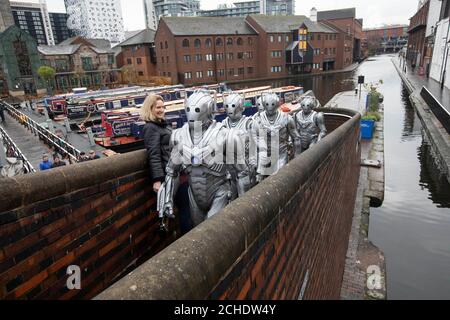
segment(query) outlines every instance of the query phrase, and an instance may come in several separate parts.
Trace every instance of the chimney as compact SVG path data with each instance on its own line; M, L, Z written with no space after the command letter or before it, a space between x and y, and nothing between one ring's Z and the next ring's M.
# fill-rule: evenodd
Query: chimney
M314 7L313 7L310 12L310 20L313 22L317 22L317 9Z

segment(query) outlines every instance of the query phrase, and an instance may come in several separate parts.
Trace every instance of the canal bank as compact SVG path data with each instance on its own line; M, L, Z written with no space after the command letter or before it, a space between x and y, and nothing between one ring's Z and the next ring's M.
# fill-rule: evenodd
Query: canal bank
M430 148L439 170L446 176L450 184L450 135L433 113L430 108L421 95L422 88L426 87L431 90L436 91L440 91L437 87L438 83L433 83L433 80L426 79L425 76L419 76L407 66L402 65L399 59L393 58L392 62L406 87L410 95L409 99L414 107L423 127L426 138L430 145ZM450 97L450 93L447 89L442 95L435 94L437 100L441 101L447 109L450 109L449 101Z
M387 295L386 282L386 267L384 253L368 240L371 207L381 206L384 200L385 186L384 128L384 105L380 102L379 111L381 118L377 123L372 140L361 140L360 146L361 150L361 163L357 194L346 258L346 262L341 291L341 300L385 300ZM350 108L364 115L366 109L367 91L363 89L361 92L347 91L336 94L325 106L325 108Z

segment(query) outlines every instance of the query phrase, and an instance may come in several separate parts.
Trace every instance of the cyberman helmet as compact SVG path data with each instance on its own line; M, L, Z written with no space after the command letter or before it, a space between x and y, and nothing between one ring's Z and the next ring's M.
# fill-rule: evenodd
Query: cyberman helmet
M280 101L279 97L274 93L268 93L262 96L262 101L265 111L269 114L273 114L278 110Z
M225 97L224 100L224 106L227 114L230 119L234 121L241 119L243 115L244 109L244 98L240 95L236 93L231 93L231 94Z
M262 97L258 97L260 98L257 98L256 102L256 106L259 114L260 113L263 112L265 110L263 105L262 102Z
M193 93L185 102L185 110L188 122L190 127L193 128L196 122L200 123L202 125L212 120L214 116L215 108L216 104L214 99L211 95L209 91L203 90L198 90Z
M307 97L303 99L301 103L301 107L304 113L309 114L316 106L316 99L312 97Z

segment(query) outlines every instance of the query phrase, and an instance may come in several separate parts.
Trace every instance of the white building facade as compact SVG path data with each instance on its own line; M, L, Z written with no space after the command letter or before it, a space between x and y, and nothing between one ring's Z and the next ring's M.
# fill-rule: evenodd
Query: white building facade
M158 23L157 17L155 9L153 2L153 0L143 0L144 6L146 24L146 28L150 29L155 30L157 29Z
M92 39L102 39L109 40L112 44L122 42L125 38L125 34L120 0L65 0L67 13L69 13L68 26L76 35Z

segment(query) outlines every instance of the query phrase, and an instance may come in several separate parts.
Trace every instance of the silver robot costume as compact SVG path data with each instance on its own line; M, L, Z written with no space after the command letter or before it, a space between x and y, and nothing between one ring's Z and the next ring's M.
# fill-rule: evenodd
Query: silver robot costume
M305 151L325 137L327 133L323 113L314 111L316 104L316 99L312 97L307 97L302 100L301 105L301 110L295 116L295 122L301 138L302 151Z
M295 126L295 121L289 114L281 112L279 109L280 98L274 93L267 93L262 95L262 103L265 109L260 116L260 122L254 127L257 135L258 157L258 181L262 180L266 177L279 171L283 166L287 164L289 160L288 151L289 139L292 138L295 155L301 154L301 147L300 136Z
M241 142L238 136L228 129L224 125L213 120L216 104L209 91L200 90L195 92L185 103L185 109L188 122L181 128L172 132L171 143L173 147L172 153L166 169L167 174L164 189L163 209L165 217L173 217L173 207L174 183L176 178L182 170L188 173L189 179L189 198L191 215L193 223L197 225L217 213L232 200L232 187L228 170L226 163L230 161L227 152L227 145L239 145ZM238 154L232 153L232 160L236 167L242 169L237 163L245 163ZM227 157L225 163L223 156Z
M260 97L259 96L256 100L256 104L257 112L252 116L252 120L257 123L259 123L261 114L265 111L264 107L262 103L262 98Z
M250 118L243 115L245 99L242 95L235 93L231 93L224 98L224 104L226 112L228 116L222 123L229 129L239 131L239 135L245 148L245 154L246 170L241 172L231 171L233 179L236 183L237 192L239 196L241 196L256 184L256 143L253 134L253 120Z

